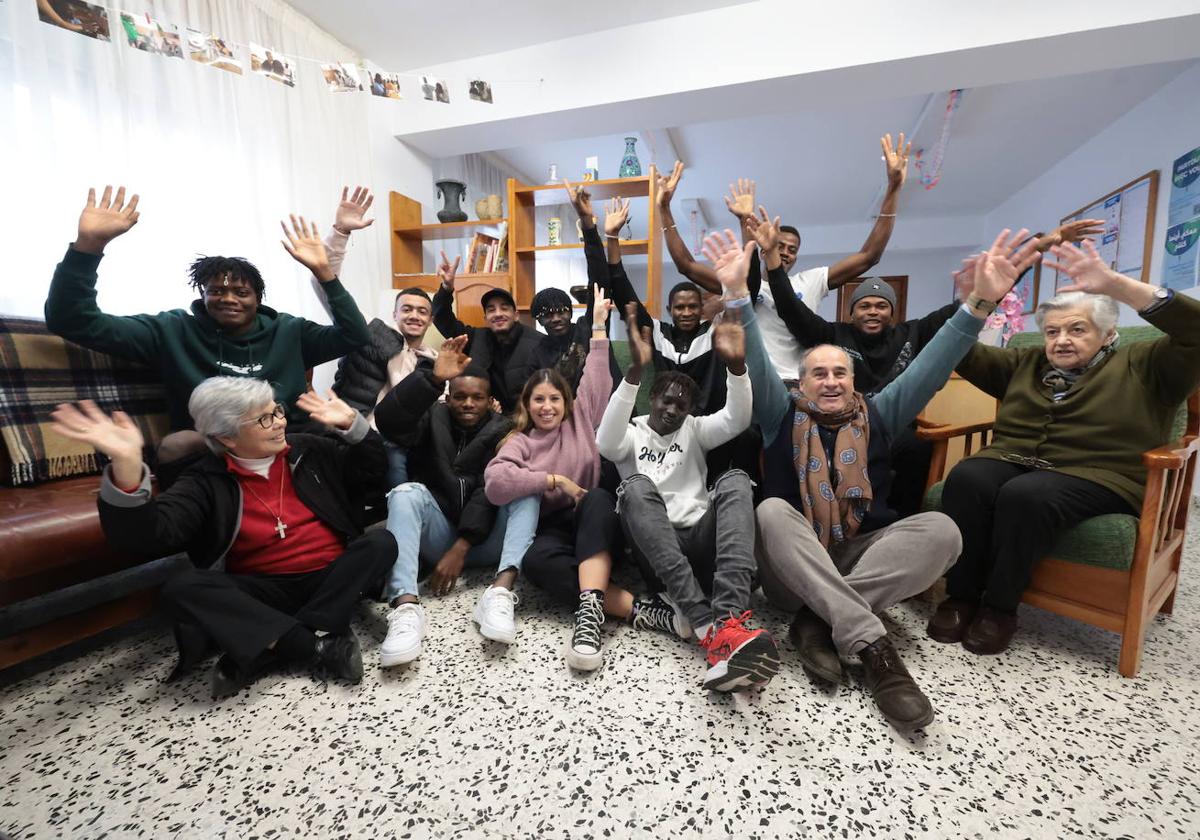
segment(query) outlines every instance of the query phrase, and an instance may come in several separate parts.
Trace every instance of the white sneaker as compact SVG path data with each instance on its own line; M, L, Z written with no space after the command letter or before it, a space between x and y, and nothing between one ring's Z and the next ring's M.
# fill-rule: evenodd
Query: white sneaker
M421 652L422 641L426 634L427 622L425 613L420 603L401 603L388 614L388 632L380 648L380 667L389 667L410 662L418 658Z
M490 586L485 590L473 611L473 622L478 625L481 635L490 640L507 644L514 643L516 635L514 608L519 599L514 593L504 587Z

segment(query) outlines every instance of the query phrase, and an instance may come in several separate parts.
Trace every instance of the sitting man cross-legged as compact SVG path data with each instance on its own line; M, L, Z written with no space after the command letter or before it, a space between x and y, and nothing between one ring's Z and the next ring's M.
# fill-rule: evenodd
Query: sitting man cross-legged
M510 544L521 531L533 532L538 514L537 500L520 500L497 510L484 493L483 472L513 425L509 419L492 411L489 377L462 352L468 340L465 335L444 341L431 371L420 367L391 390L376 407L376 420L382 434L410 452L409 467L412 481L397 486L388 494L388 527L396 537L400 550L384 594L392 605L387 636L381 648L381 664L385 667L409 662L418 657L428 621L418 598L418 577L421 572L430 574L429 586L436 595L449 594L464 567L499 566L499 576L481 600L475 614L484 636L507 644L516 640L512 590L529 538ZM526 517L524 528L506 529L511 509ZM449 382L447 401L438 401Z
M300 395L298 407L342 436L286 434L286 408L274 400L270 383L251 378L215 377L202 382L191 392L189 411L210 452L186 469L169 489L152 497L149 469L141 461L143 439L136 425L120 411L109 418L92 403L59 406L54 413L55 429L66 437L87 442L112 460L101 479L99 513L107 539L124 550L157 557L185 550L197 567L172 577L161 590L162 605L174 622L180 660L172 678L190 670L213 644L223 652L212 674L213 697L236 692L274 665L294 665L357 683L363 672L359 643L348 624L363 593L375 592L396 557L396 540L385 530L362 533L359 513L363 494L376 492L385 468L381 442L362 416L335 397L325 401L311 392Z
M919 728L931 722L934 710L906 670L877 615L894 603L923 591L954 562L962 541L951 518L937 513L923 513L899 521L886 503L891 476L889 457L891 436L908 424L947 380L955 365L974 344L991 301L999 301L1015 280L1020 266L1035 259L1032 245L1009 258L1017 239L1008 242L1005 230L977 265L974 295L948 322L915 362L876 396L868 399L854 390L853 364L843 349L829 345L814 346L802 359L800 391L793 396L780 380L766 352L745 283L748 249L739 249L728 231L725 242L716 234L707 240L707 252L724 280L728 310L742 309L746 335L746 361L753 388L754 417L764 432L764 500L757 509L760 582L767 598L780 608L798 612L790 633L807 673L837 683L843 676L839 656L857 654L864 667L866 684L884 716L899 729Z
M637 326L637 305L631 302L626 308L632 364L609 404L596 435L601 454L615 463L623 480L617 494L620 519L639 563L667 590L663 601L677 612L669 629L687 639L693 627L710 665L704 683L706 689L725 692L766 684L779 669L777 645L766 631L745 628L755 569L752 487L748 475L738 468L725 471L708 491L706 457L711 450L735 438L749 427L752 409L751 385L746 373L744 335L736 316L727 317L713 329L712 346L727 369L727 397L721 410L701 417L690 416L698 388L692 379L675 370L657 374L650 393L650 415L630 421L644 367L652 361L650 328Z
M1141 510L1147 473L1141 454L1166 442L1178 408L1200 382L1200 301L1117 274L1100 257L1089 239L1082 250L1066 243L1051 249L1063 264L1046 264L1070 277L1072 283L1038 308L1037 320L1045 338L1044 347L998 348L976 345L957 368L963 378L1000 401L991 444L953 467L944 486L942 508L963 532L962 556L947 575L947 598L929 623L927 635L939 642L958 643L975 654L995 654L1007 649L1017 628L1017 608L1037 562L1049 553L1060 533L1088 518L1109 513L1135 514ZM1157 340L1121 345L1116 328L1119 301L1167 334Z

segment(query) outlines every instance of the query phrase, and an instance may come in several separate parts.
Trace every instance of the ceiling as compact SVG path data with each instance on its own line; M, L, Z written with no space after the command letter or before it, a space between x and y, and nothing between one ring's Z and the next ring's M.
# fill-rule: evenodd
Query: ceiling
M601 5L581 6L547 0L515 0L484 6L472 0L440 0L434 3L415 0L359 0L353 3L332 3L327 0L289 0L290 4L343 43L390 72L403 72L436 64L512 50L593 32L741 4L751 0L609 0ZM481 8L488 10L480 21Z
M677 219L680 200L700 199L711 223L724 226L728 218L722 198L730 181L740 176L757 179L759 201L788 222L799 225L859 223L876 211L884 178L878 137L912 129L929 97L919 96L885 101L860 102L837 109L792 111L736 120L699 123L671 128L665 133L688 168L676 195ZM977 216L990 211L1192 64L1176 62L967 90L953 123L940 181L933 190L922 189L913 166L901 204L905 217ZM601 177L615 177L626 135L639 133L640 126L625 126L617 133L497 150L496 155L536 181L543 180L549 164L556 163L561 175L577 176L587 155L600 155ZM934 145L941 131L947 96L937 93L918 132L914 148ZM650 152L640 142L638 152L644 167L652 161ZM659 150L659 163L669 167L672 153ZM662 138L664 132L652 132L646 136Z

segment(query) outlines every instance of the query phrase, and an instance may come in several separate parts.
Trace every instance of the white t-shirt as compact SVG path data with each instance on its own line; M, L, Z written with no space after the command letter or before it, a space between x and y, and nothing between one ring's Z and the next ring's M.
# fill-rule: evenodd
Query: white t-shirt
M797 380L802 349L777 312L772 294L765 278L765 265L759 300L755 304L755 310L766 351L780 378L786 380ZM799 272L788 277L793 289L809 309L815 311L828 292L828 266L819 266Z

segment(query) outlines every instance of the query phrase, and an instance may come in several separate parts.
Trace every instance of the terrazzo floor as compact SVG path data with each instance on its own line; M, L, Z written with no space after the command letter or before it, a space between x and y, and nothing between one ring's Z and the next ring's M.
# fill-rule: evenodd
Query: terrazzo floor
M173 663L171 638L153 627L0 687L0 835L16 840L37 838L634 837L1200 837L1200 612L1200 575L1196 574L1200 517L1195 510L1176 615L1154 621L1139 678L1124 680L1115 671L1118 637L1024 606L1015 647L1002 657L981 658L923 637L930 605L911 600L887 614L898 648L937 708L936 721L922 734L906 738L888 728L852 674L837 690L821 690L802 674L786 636L787 616L758 603L757 617L781 642L784 670L762 693L714 697L701 690L702 658L696 647L661 635L607 626L605 667L589 677L570 674L560 656L571 618L527 587L522 593L518 642L507 649L481 640L468 617L485 580L477 575L446 599L426 601L433 626L419 663L381 673L373 658L386 627L384 605L363 605L357 626L369 669L361 687L317 683L303 676L275 676L222 703L209 701L207 668L176 684L161 684Z

